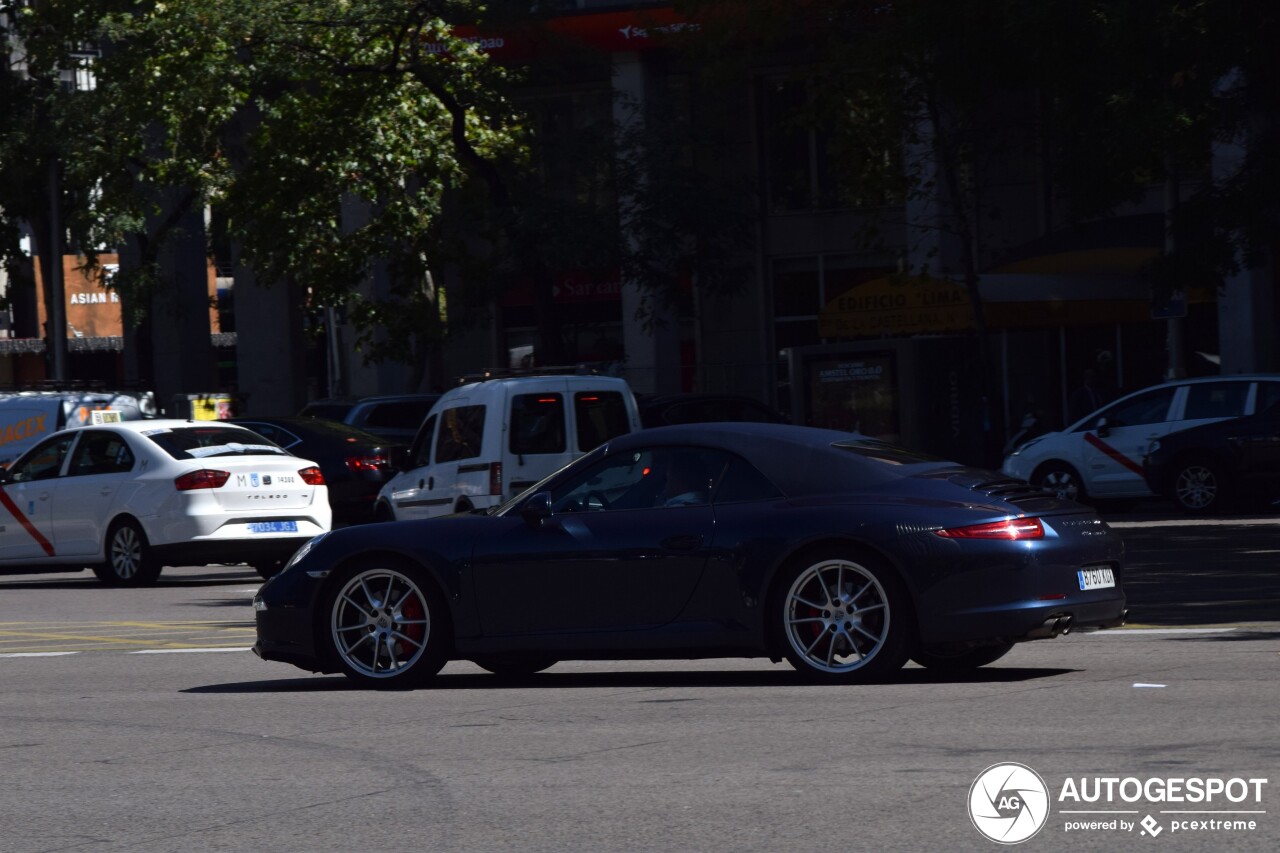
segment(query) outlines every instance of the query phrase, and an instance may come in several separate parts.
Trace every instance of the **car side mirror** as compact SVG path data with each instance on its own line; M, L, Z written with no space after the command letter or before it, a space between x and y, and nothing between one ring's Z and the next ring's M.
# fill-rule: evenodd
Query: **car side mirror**
M1106 417L1102 417L1098 419L1095 429L1099 437L1108 437L1110 433L1110 426Z
M527 499L521 509L521 517L532 527L537 527L553 515L551 496L549 492L538 492Z

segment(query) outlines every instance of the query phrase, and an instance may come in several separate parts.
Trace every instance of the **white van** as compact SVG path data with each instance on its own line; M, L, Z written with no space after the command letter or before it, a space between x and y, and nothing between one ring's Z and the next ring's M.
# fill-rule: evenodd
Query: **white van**
M153 397L149 394L138 395L109 392L41 392L0 393L0 466L7 466L36 442L48 435L65 428L93 423L94 413L111 413L111 420L136 420L155 413Z
M528 375L489 379L460 386L445 393L432 408L415 437L403 469L380 489L375 512L380 520L418 519L495 506L612 438L640 429L640 418L632 390L623 378L588 375Z

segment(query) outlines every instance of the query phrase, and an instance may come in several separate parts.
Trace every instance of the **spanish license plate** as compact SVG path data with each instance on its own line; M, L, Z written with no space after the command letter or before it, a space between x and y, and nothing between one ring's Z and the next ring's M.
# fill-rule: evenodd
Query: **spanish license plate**
M248 523L249 532L256 534L289 533L296 533L298 529L296 520L283 521L255 522Z
M1081 590L1088 590L1115 587L1115 580L1113 570L1107 566L1087 569L1078 570L1079 586Z

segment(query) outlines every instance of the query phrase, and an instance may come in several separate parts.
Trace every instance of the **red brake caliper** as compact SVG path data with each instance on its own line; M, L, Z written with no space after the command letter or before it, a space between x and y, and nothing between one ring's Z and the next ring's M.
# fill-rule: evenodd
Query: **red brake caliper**
M401 607L401 616L407 620L420 620L424 618L425 612L421 601L416 594L411 594ZM410 638L420 646L426 635L426 625L421 623L401 626L401 632ZM411 655L416 649L405 650Z

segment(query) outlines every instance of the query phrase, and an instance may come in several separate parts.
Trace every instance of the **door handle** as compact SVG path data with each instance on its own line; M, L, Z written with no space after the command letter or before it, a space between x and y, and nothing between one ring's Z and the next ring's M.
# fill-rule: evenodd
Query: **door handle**
M100 494L103 496L109 496L113 493L114 489L108 486L101 487Z
M429 490L433 489L434 485L434 477L429 477L427 481L427 489Z
M667 550L674 550L678 551L693 550L700 546L703 541L703 536L699 534L678 534L665 538L661 543L661 547Z

